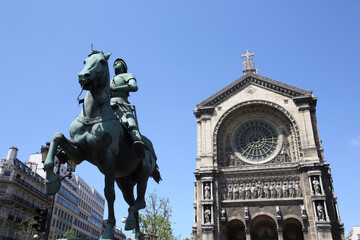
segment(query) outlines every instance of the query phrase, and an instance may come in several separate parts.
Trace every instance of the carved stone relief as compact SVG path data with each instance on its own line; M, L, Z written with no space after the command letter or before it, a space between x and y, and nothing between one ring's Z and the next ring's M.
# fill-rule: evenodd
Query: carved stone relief
M270 163L274 163L291 162L291 154L290 145L287 139L284 139L282 147L279 153Z
M288 199L291 198L298 198L302 197L302 193L300 185L298 176L269 176L260 178L256 178L251 177L247 178L229 178L223 180L222 189L222 200L230 201L235 200L265 199L284 198Z

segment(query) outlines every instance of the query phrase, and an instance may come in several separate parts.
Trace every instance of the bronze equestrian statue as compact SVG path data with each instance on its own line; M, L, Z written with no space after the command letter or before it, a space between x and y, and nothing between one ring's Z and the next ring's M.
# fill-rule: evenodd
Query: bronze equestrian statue
M105 54L99 51L92 51L84 61L85 66L78 76L78 80L81 86L87 93L80 113L70 125L70 139L67 139L60 131L52 136L48 153L44 165L46 173L46 193L52 195L59 191L61 185L60 178L54 171L54 159L58 153L80 164L84 159L95 165L105 176L105 187L104 191L108 206L108 221L106 229L100 239L114 239L113 228L116 222L114 214L114 203L115 199L114 182L116 182L129 206L125 227L125 230L135 230L135 240L140 240L143 236L139 228L138 211L146 207L145 196L148 178L152 176L158 184L161 178L156 162L157 158L151 141L144 136L134 137L133 129L138 132L138 126L134 127L132 116L129 117L130 123L121 119L132 114L128 105L122 105L121 100L115 99L110 103L111 96L109 70L107 61L111 54ZM137 184L137 195L136 200L132 191ZM119 111L120 108L127 108L127 111ZM127 95L131 89L125 89Z

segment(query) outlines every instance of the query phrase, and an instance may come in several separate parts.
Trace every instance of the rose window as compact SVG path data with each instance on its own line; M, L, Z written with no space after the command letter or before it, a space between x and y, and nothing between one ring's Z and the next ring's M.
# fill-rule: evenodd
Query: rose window
M235 132L233 140L236 152L242 160L247 160L253 162L263 162L270 159L276 152L278 145L279 135L273 126L265 122L256 120L257 121L250 121L246 122L239 126Z

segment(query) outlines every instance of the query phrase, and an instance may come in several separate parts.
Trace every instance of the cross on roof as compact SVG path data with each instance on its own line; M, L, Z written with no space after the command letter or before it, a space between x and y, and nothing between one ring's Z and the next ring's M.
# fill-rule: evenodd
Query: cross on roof
M245 54L242 54L241 56L243 59L245 56L248 61L252 55L253 56L256 54L252 53L249 53L249 50L247 49Z

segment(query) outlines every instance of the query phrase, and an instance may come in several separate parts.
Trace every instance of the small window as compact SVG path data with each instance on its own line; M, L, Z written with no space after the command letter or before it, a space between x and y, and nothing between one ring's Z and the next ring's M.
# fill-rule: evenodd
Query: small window
M4 176L10 176L11 174L11 172L9 171L5 171L4 174Z
M0 186L0 194L5 194L7 189L7 186Z

